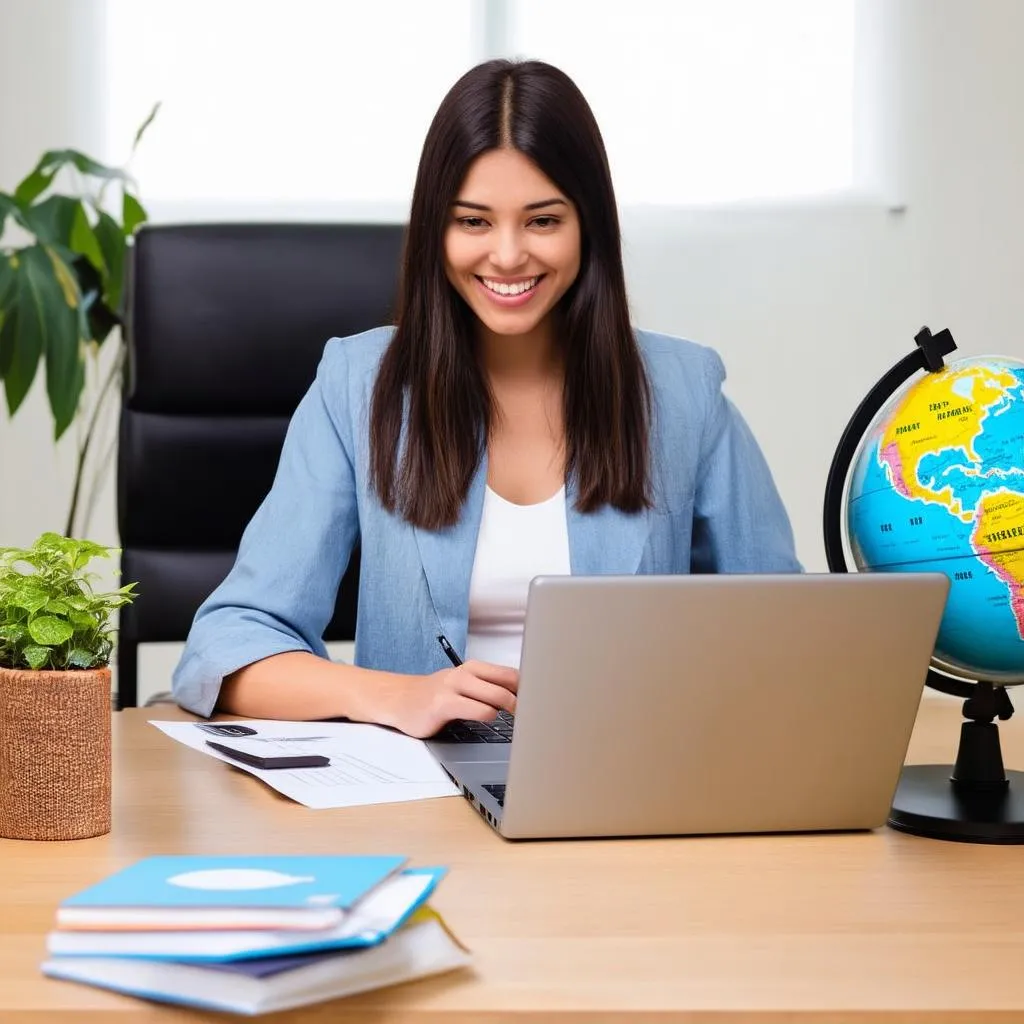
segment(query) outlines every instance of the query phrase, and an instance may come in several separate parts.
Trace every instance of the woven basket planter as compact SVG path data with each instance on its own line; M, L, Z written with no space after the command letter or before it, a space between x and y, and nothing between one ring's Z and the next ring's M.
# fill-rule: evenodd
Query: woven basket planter
M26 671L0 667L0 838L36 840L74 840L108 833L111 825L111 677L109 668L80 671Z

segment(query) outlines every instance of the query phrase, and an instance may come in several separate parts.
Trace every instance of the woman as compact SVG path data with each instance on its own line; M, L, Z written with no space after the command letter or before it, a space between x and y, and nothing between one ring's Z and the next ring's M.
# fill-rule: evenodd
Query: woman
M492 720L499 709L514 710L527 586L535 575L558 574L799 571L789 523L765 461L744 421L720 392L725 370L716 354L690 342L633 330L629 322L615 200L601 136L586 101L566 75L544 63L492 61L467 72L445 97L429 129L418 170L406 240L397 325L328 343L314 383L293 415L272 489L245 532L234 569L199 610L173 684L181 705L206 716L216 708L246 716L294 719L341 717L384 724L421 738L453 718ZM355 666L329 662L321 637L356 540L362 545ZM462 666L451 665L437 639L440 633L467 656Z

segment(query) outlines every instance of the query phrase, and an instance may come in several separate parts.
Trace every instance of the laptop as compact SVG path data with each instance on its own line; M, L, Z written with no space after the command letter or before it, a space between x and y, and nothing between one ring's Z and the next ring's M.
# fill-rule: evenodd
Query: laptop
M493 725L456 721L427 741L432 752L486 822L508 839L820 831L875 829L886 822L909 741L950 585L943 573L536 577L529 587L516 715L501 714Z

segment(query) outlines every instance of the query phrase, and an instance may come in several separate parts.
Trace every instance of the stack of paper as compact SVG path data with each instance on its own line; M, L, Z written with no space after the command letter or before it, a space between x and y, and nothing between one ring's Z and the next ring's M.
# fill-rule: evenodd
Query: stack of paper
M469 955L425 903L445 871L439 868L409 868L402 857L292 856L232 857L183 857L149 857L62 902L57 914L57 929L48 936L49 959L42 964L42 973L160 1001L249 1014L283 1010L450 970L468 964Z

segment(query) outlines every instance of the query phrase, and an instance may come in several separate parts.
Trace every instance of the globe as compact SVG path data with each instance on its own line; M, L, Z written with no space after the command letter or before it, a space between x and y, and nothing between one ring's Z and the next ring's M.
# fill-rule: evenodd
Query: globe
M955 764L904 764L887 823L897 830L931 838L980 843L1024 843L1024 772L1005 769L996 720L1007 721L1015 712L1006 688L1024 681L1024 362L998 355L945 362L958 346L947 328L934 333L925 325L915 336L916 347L885 372L857 406L840 438L826 480L823 510L825 552L830 573L848 573L847 547L858 571L942 573L951 584L925 684L965 700Z
M936 571L948 575L951 585L933 659L935 667L954 675L1003 685L1024 682L1024 363L999 355L947 362L940 370L912 378L885 403L866 432L853 465L844 512L851 553L858 569L889 572Z

